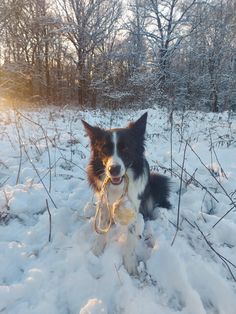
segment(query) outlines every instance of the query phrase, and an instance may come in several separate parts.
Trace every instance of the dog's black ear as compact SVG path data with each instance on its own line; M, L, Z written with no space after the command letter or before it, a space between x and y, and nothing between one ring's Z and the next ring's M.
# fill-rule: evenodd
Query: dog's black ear
M90 137L93 135L94 131L94 127L90 125L90 124L85 121L81 119L81 121L83 125L86 132L89 136Z
M133 129L136 132L141 135L144 135L146 130L147 116L147 112L143 114L137 121L133 122L132 121L129 125L129 128Z
M98 127L91 126L90 124L83 120L80 121L82 122L86 132L91 140L92 140L99 137L102 132L102 131L103 130Z

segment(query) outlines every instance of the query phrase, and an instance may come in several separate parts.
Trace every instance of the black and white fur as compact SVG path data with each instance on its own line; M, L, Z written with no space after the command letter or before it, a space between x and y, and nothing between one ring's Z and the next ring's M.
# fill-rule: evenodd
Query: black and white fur
M127 196L137 214L141 213L144 219L154 219L154 207L164 207L169 209L171 207L168 200L169 194L169 181L166 177L156 173L150 173L149 165L144 155L145 145L145 134L147 118L147 113L145 113L135 122L131 123L125 128L121 128L105 130L98 127L94 127L82 120L85 129L90 138L91 146L91 158L87 170L89 182L99 197L104 178L108 176L111 183L108 188L108 197L109 203L113 203L121 196L124 186L124 175L126 174L129 179L128 191ZM136 273L137 269L137 261L135 252L136 242L140 234L135 233L136 226L134 224L128 228L126 252L124 252L124 263L127 270L132 274ZM103 250L106 241L104 236L100 236L98 247L101 246L101 248L96 247L95 250L98 255Z

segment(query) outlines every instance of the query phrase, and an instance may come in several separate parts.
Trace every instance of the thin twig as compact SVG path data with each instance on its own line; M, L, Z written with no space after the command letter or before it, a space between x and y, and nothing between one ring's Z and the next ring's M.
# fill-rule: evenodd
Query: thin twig
M20 175L22 164L22 142L19 130L19 118L17 121L16 114L14 111L15 119L15 125L17 133L18 140L20 153L20 159L18 169L16 180L16 186L19 183Z
M202 218L203 218L204 222L206 222L206 220L203 214L203 205L207 194L205 191L205 193L202 200L201 206L201 210L200 210Z
M173 174L172 175L173 167L173 118L174 110L173 108L170 114L170 117L169 117L171 129L170 130L170 162L171 178Z
M173 226L176 228L177 228L177 225L169 219L168 218L168 222ZM180 228L178 229L182 231Z
M230 273L233 279L236 281L235 277L232 272L232 271L229 266L228 263L233 267L236 268L236 265L232 263L232 262L215 250L210 242L209 242L204 234L199 227L195 221L194 220L194 224L189 221L185 216L184 219L193 229L195 229L197 228L199 232L200 232L207 244L210 248L223 262L226 266Z
M48 203L48 201L46 198L46 205L49 216L49 236L48 241L51 242L51 233L52 227L51 229L52 223L51 218L51 214Z
M178 232L179 230L179 225L180 211L181 195L182 190L182 186L183 180L182 181L183 175L183 171L184 173L183 168L184 170L185 159L187 147L188 142L186 140L186 144L185 144L183 157L181 173L180 183L179 194L178 202L177 217L177 225L176 232L172 241L171 245L172 247L174 243Z
M118 269L115 263L114 264L114 265L118 278L121 285L123 285L123 283L120 277Z
M218 220L212 227L212 229L226 216L236 207L234 206L233 206Z
M191 150L199 160L201 164L205 167L210 174L218 184L224 192L227 197L228 197L231 202L231 203L233 206L231 209L226 212L223 216L224 217L230 213L235 207L236 209L236 204L235 202L226 190L218 179L214 176L210 170L203 162L199 156L195 151L190 144L186 142L188 146L189 146ZM218 219L221 220L223 219Z
M183 220L187 222L192 228L196 229L196 227L185 217L183 217Z
M49 147L48 142L48 138L47 133L41 124L34 121L28 117L26 116L16 109L15 110L18 115L22 116L22 117L31 123L37 126L42 130L44 137L47 149L48 158L49 166L49 193L51 193L52 176L51 171L51 159Z
M8 176L4 181L0 183L0 188L2 188L10 178L10 176Z
M227 179L228 179L228 178L225 172L224 171L222 166L220 162L219 161L218 157L216 153L212 139L211 130L209 130L210 138L210 143L211 159L211 166L213 169L213 162L212 151L214 154L217 162L220 167L222 175Z
M69 131L70 139L70 160L72 163L73 155L72 143L73 145L72 140L72 126L73 120L70 120L70 133Z
M198 169L199 168L196 168L193 173L194 174L189 174L190 177L187 181L187 186L191 184L195 179L195 175ZM184 170L186 174L186 170L184 168Z
M57 208L57 207L50 194L47 188L40 175L36 167L32 161L24 145L23 144L24 151L26 155L27 156L29 161L36 173L46 192L49 197L55 208Z
M207 187L200 183L200 181L198 181L194 176L193 178L191 174L189 174L189 173L185 168L184 171L188 176L192 177L193 181L200 185L202 189L206 191L218 204L219 202L219 200L209 191ZM180 166L175 160L173 160L176 165L181 168L181 164Z
M85 173L87 173L85 169L78 165L74 162L66 158L61 151L62 150L57 144L56 146L56 142L53 142L49 137L48 139L54 146L58 150L60 154L62 159L63 159L67 162L75 166L81 170Z
M212 138L210 130L209 130L210 144L210 149L211 163L211 170L213 170L213 158L212 149L213 145Z
M5 206L8 211L10 210L9 202L9 198L5 190L5 188L3 191L6 203Z
M214 146L213 145L212 149L218 164L219 164L221 171L223 176L228 180L228 178L224 170L223 169L223 168L220 162L219 161L218 157L215 150Z
M180 153L183 141L184 135L183 137L184 125L184 120L185 116L184 115L184 111L182 111L181 120L180 131L178 132L181 138L180 139L180 144L179 151Z
M29 161L36 173L45 190L49 197L55 208L57 208L57 207L48 190L39 173L36 167L32 161L21 138L21 136L19 130L19 126L17 126L18 133L19 137L19 140L22 145L22 149L23 148L26 155ZM24 130L21 124L22 131L24 132ZM36 122L34 123L38 125ZM27 120L29 120L28 118Z
M226 266L231 275L235 282L236 282L236 279L229 265L228 264L228 263L235 268L236 268L236 265L235 265L219 253L214 249L212 245L208 240L202 231L199 227L195 221L194 223L198 230L200 232L204 239L207 244L210 248L222 261Z
M5 169L9 169L9 168L4 162L0 160L0 165L2 165Z
M171 173L171 169L166 167L162 165L156 161L152 160L152 162L156 163L160 169L161 168L163 171L164 169L164 173L167 171ZM181 175L176 172L175 173L172 169L172 174L176 177L180 179L181 177ZM187 184L187 180L186 182L183 178L183 182L186 184Z

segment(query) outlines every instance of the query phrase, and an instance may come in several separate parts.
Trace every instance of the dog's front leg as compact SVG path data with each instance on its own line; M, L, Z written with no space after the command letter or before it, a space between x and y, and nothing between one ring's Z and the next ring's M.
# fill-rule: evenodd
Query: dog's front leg
M109 210L105 204L103 203L99 203L100 209L97 216L95 218L95 222L96 228L95 228L97 232L104 230L109 226L110 222L110 215ZM93 251L94 255L99 256L102 254L105 248L107 241L107 232L102 233L101 231L101 234L97 234L96 237L95 241L92 248L92 253Z
M140 239L143 232L143 227L144 227L142 215L139 214L135 222L128 226L126 242L123 253L123 259L124 265L130 275L137 275L138 273L138 256L137 251L139 244Z
M135 233L131 232L131 230L128 230L127 235L127 237L123 253L123 259L124 265L126 269L130 275L137 275L138 260L137 257L135 249L137 244L137 237Z

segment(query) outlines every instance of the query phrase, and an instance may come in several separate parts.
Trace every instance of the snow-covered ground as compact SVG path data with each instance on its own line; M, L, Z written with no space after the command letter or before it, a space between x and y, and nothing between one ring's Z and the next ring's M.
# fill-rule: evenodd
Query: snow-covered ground
M236 209L234 205L236 201L236 117L229 113L211 114L192 112L173 112L173 131L171 135L170 114L160 109L149 109L148 114L146 156L153 170L157 170L170 176L171 158L171 136L173 143L172 210L159 209L158 219L146 223L154 244L145 267L140 263L140 275L132 278L122 265L121 248L123 244L119 236L119 225L112 227L118 230L115 236L111 238L103 254L98 258L91 251L95 238L93 227L94 201L93 194L87 183L85 170L89 155L88 139L85 135L80 118L86 119L89 123L107 127L116 127L123 126L130 120L136 119L145 111L91 112L82 112L66 108L62 109L52 107L39 110L20 110L20 114L3 108L0 113L0 313L23 314L64 314L68 313L93 314L107 313L112 314L168 314L172 313L193 314L236 314ZM180 203L180 229L172 246L171 244L175 235L178 205L179 179L186 139L194 151L188 146L186 152ZM218 220L230 209L233 209L217 224ZM51 213L51 229L48 221Z

